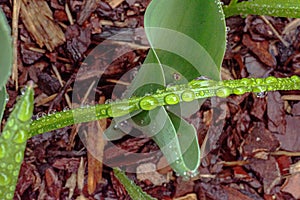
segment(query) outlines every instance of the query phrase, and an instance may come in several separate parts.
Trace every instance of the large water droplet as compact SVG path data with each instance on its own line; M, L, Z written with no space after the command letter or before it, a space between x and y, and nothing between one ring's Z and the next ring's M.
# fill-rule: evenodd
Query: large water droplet
M228 87L222 87L224 88L220 88L216 90L216 96L223 98L225 98L229 96L232 92L232 89Z
M158 103L157 99L151 96L147 96L145 97L140 101L140 105L141 109L146 110L151 110L155 109L158 105Z
M238 87L233 89L233 94L240 95L241 95L247 92L247 88L245 87Z
M184 91L181 96L182 100L186 102L190 102L194 100L195 99L195 95L193 91L189 90L188 91Z
M176 94L168 94L165 98L165 103L171 105L178 104L180 100L179 96Z

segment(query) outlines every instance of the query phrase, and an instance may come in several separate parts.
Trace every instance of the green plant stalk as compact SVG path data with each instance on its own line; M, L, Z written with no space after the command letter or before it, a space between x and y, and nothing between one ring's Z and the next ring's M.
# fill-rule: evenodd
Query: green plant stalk
M226 18L231 16L238 15L246 15L250 14L259 15L267 15L279 17L298 18L300 17L300 1L298 0L257 0L245 1L238 3L237 4L237 0L232 0L230 4L227 6L223 6L223 10Z
M147 200L157 200L157 199L152 197L146 193L138 186L131 180L126 176L124 172L117 168L113 168L113 171L115 176L122 184L125 188L129 195L133 200L142 200L140 199Z
M247 92L253 92L257 93L280 90L300 90L300 77L294 76L287 78L276 78L271 76L266 78L245 78L238 80L226 80L222 81L204 80L193 80L187 84L171 86L163 90L157 90L156 93L142 97L134 97L106 104L102 104L64 111L45 116L31 122L30 127L30 132L29 137L75 124L97 120L110 117L119 117L130 113L137 110L152 110L159 106L174 105L183 102L190 102L194 100L204 98L216 96L224 98L230 95L241 95Z
M33 94L33 84L29 85L24 93L17 102L14 108L7 121L3 131L0 137L0 199L13 199L14 193L18 178L19 172L23 158L29 131L30 123L32 117L33 109L34 96Z

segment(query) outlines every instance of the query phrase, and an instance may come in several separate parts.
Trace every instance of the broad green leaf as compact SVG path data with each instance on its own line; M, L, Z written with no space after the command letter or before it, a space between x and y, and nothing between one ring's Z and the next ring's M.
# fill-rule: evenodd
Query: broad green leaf
M10 75L12 67L12 59L13 55L12 44L11 33L10 28L8 24L5 16L1 8L0 9L0 46L2 49L0 52L0 67L1 71L0 76L0 88L2 88L6 83ZM0 106L1 108L1 104Z
M279 17L298 18L300 17L300 1L298 0L260 0L244 1L239 3L238 4L236 0L230 3L230 5L226 6L223 7L225 16L228 17L236 15L246 15L250 14L259 15L267 15Z
M155 62L155 57L157 62L175 69L180 74L189 81L201 75L207 76L212 79L217 80L221 79L219 70L224 56L226 40L226 28L220 1L202 0L191 0L187 1L177 0L153 0L146 10L145 19L145 28L147 36L151 46L154 50L155 55L151 55L151 62ZM166 80L167 84L171 81Z
M199 0L192 0L183 2L182 0L152 0L146 11L145 18L145 27L148 39L152 47L149 52L145 61L138 74L133 81L127 92L125 97L130 97L132 94L136 96L143 96L155 91L168 84L175 84L186 83L199 76L204 75L216 80L220 79L220 73L219 71L225 50L226 35L224 18L219 1ZM134 126L153 139L157 143L172 167L178 174L186 177L195 175L197 169L199 165L200 156L200 152L195 128L184 120L171 113L167 113L164 107L147 112L144 111L133 117ZM190 106L192 111L197 111L198 105ZM114 131L114 137L123 135L120 130L119 134ZM182 114L181 106L176 108ZM183 110L187 110L186 106ZM108 131L106 136L109 136Z
M1 90L0 88L0 123L2 120L3 115L5 108L6 104L6 100L8 97L5 86L3 86Z

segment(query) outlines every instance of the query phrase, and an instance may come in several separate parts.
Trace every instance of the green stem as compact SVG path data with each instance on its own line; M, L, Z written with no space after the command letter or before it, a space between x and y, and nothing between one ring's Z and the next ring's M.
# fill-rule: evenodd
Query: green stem
M232 0L232 2L227 6L223 6L223 10L226 18L231 16L240 15L246 15L250 14L259 15L267 15L281 17L295 18L299 18L300 16L300 7L299 0L288 0L284 1L280 0L260 0L244 1L239 3L238 4L236 0Z
M261 78L246 78L238 80L226 80L222 81L204 80L194 80L187 84L171 86L163 90L157 90L154 94L143 97L135 97L114 102L107 104L103 104L59 112L51 115L47 115L39 119L32 121L30 128L30 132L29 137L46 132L65 127L70 125L97 120L110 117L117 117L125 115L137 110L151 110L159 106L172 105L182 102L189 102L198 99L216 96L224 98L232 94L241 95L247 92L253 92L257 93L280 90L300 90L300 77L297 76L293 76L289 78L277 78L273 77Z

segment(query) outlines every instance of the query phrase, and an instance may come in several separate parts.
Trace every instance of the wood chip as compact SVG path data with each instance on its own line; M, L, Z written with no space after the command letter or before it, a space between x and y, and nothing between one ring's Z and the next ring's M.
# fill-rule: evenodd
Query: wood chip
M84 21L86 21L91 14L93 12L94 12L97 7L97 2L99 1L95 0L88 0L90 1L85 1L84 7L83 8L77 21L78 23L78 24L82 25Z
M194 193L190 193L192 194L189 194L185 196L178 198L173 199L175 200L197 200L197 195Z
M108 0L106 1L113 9L120 5L124 0Z
M92 122L89 123L87 140L87 144L91 149L92 147L92 151L88 151L88 182L87 180L89 194L91 194L95 192L97 184L98 184L103 181L102 180L102 175L103 163L102 163L104 151L104 147L106 143L104 139L103 138L103 131L105 130L106 126L106 119L103 119L98 121Z
M49 51L53 51L57 47L65 42L65 37L63 32L59 26L55 23L52 16L52 12L49 7L46 1L41 0L37 1L33 0L22 0L21 7L21 18L24 24L28 31L37 43L41 48L45 46Z
M300 192L299 188L300 182L300 174L294 174L294 175L288 178L285 182L281 189L284 192L286 192L292 195L295 199L299 199L300 197Z

